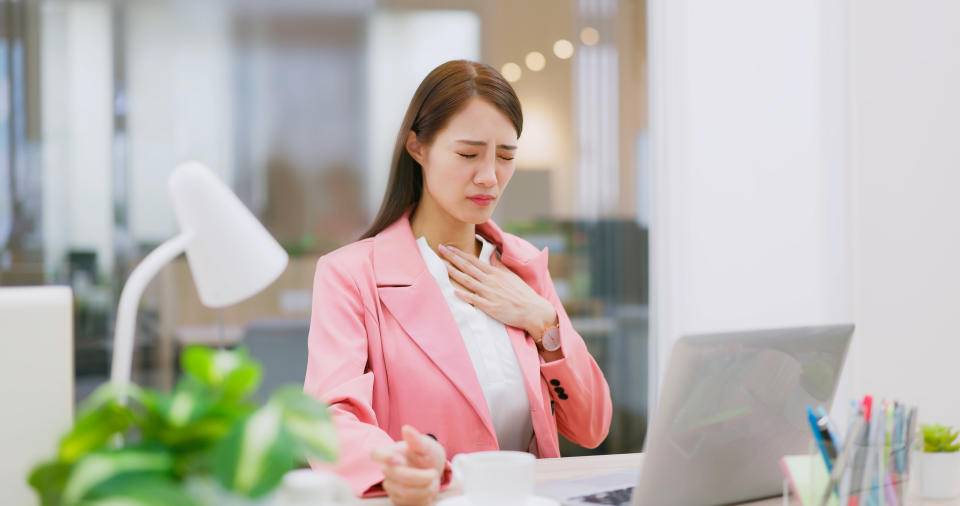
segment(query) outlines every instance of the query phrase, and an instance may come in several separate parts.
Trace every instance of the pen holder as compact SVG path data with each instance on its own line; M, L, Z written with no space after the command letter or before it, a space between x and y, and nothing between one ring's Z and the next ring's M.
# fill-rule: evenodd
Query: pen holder
M816 442L810 442L809 453L804 455L785 456L781 464L785 472L783 506L855 505L860 506L903 506L918 503L917 493L910 487L911 467L916 458L905 444L878 444L872 445L856 444L846 466L840 472L836 483L831 482L832 473L827 471L827 466Z

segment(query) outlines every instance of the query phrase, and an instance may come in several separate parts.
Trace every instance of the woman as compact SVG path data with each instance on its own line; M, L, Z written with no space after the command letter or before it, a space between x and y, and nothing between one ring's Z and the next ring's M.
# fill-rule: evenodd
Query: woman
M558 432L584 447L597 447L607 435L612 411L607 382L560 304L547 269L547 252L501 230L489 219L514 171L522 118L519 101L512 87L491 67L476 62L450 61L434 69L416 90L398 135L385 200L374 223L361 240L321 257L316 269L305 391L329 403L340 441L341 458L332 469L345 478L360 496L388 495L396 504L427 504L450 479L449 459L459 453L498 449L528 451L540 457L559 457Z

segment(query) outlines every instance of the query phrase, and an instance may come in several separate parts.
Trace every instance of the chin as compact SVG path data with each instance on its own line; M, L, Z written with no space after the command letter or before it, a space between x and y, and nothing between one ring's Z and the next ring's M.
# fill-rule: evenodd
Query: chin
M473 206L475 209L466 208L458 217L462 222L478 225L487 222L491 217L496 207L496 203L492 204L486 208L476 209L476 205L468 202L467 206Z

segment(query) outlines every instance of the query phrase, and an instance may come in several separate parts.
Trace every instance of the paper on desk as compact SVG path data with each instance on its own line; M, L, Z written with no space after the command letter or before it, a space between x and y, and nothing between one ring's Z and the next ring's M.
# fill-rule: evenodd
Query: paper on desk
M794 495L803 506L814 506L819 505L823 494L829 482L829 477L823 458L819 455L786 455L780 461L781 467L789 481ZM837 506L837 497L832 493L828 502L828 506Z

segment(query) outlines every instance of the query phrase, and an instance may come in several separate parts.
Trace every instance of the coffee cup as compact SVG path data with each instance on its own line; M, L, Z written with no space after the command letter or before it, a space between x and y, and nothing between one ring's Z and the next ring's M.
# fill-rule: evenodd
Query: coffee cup
M521 506L527 503L532 496L535 479L535 456L529 453L514 451L487 451L456 455L451 464L455 479L463 484L464 492L472 506Z

